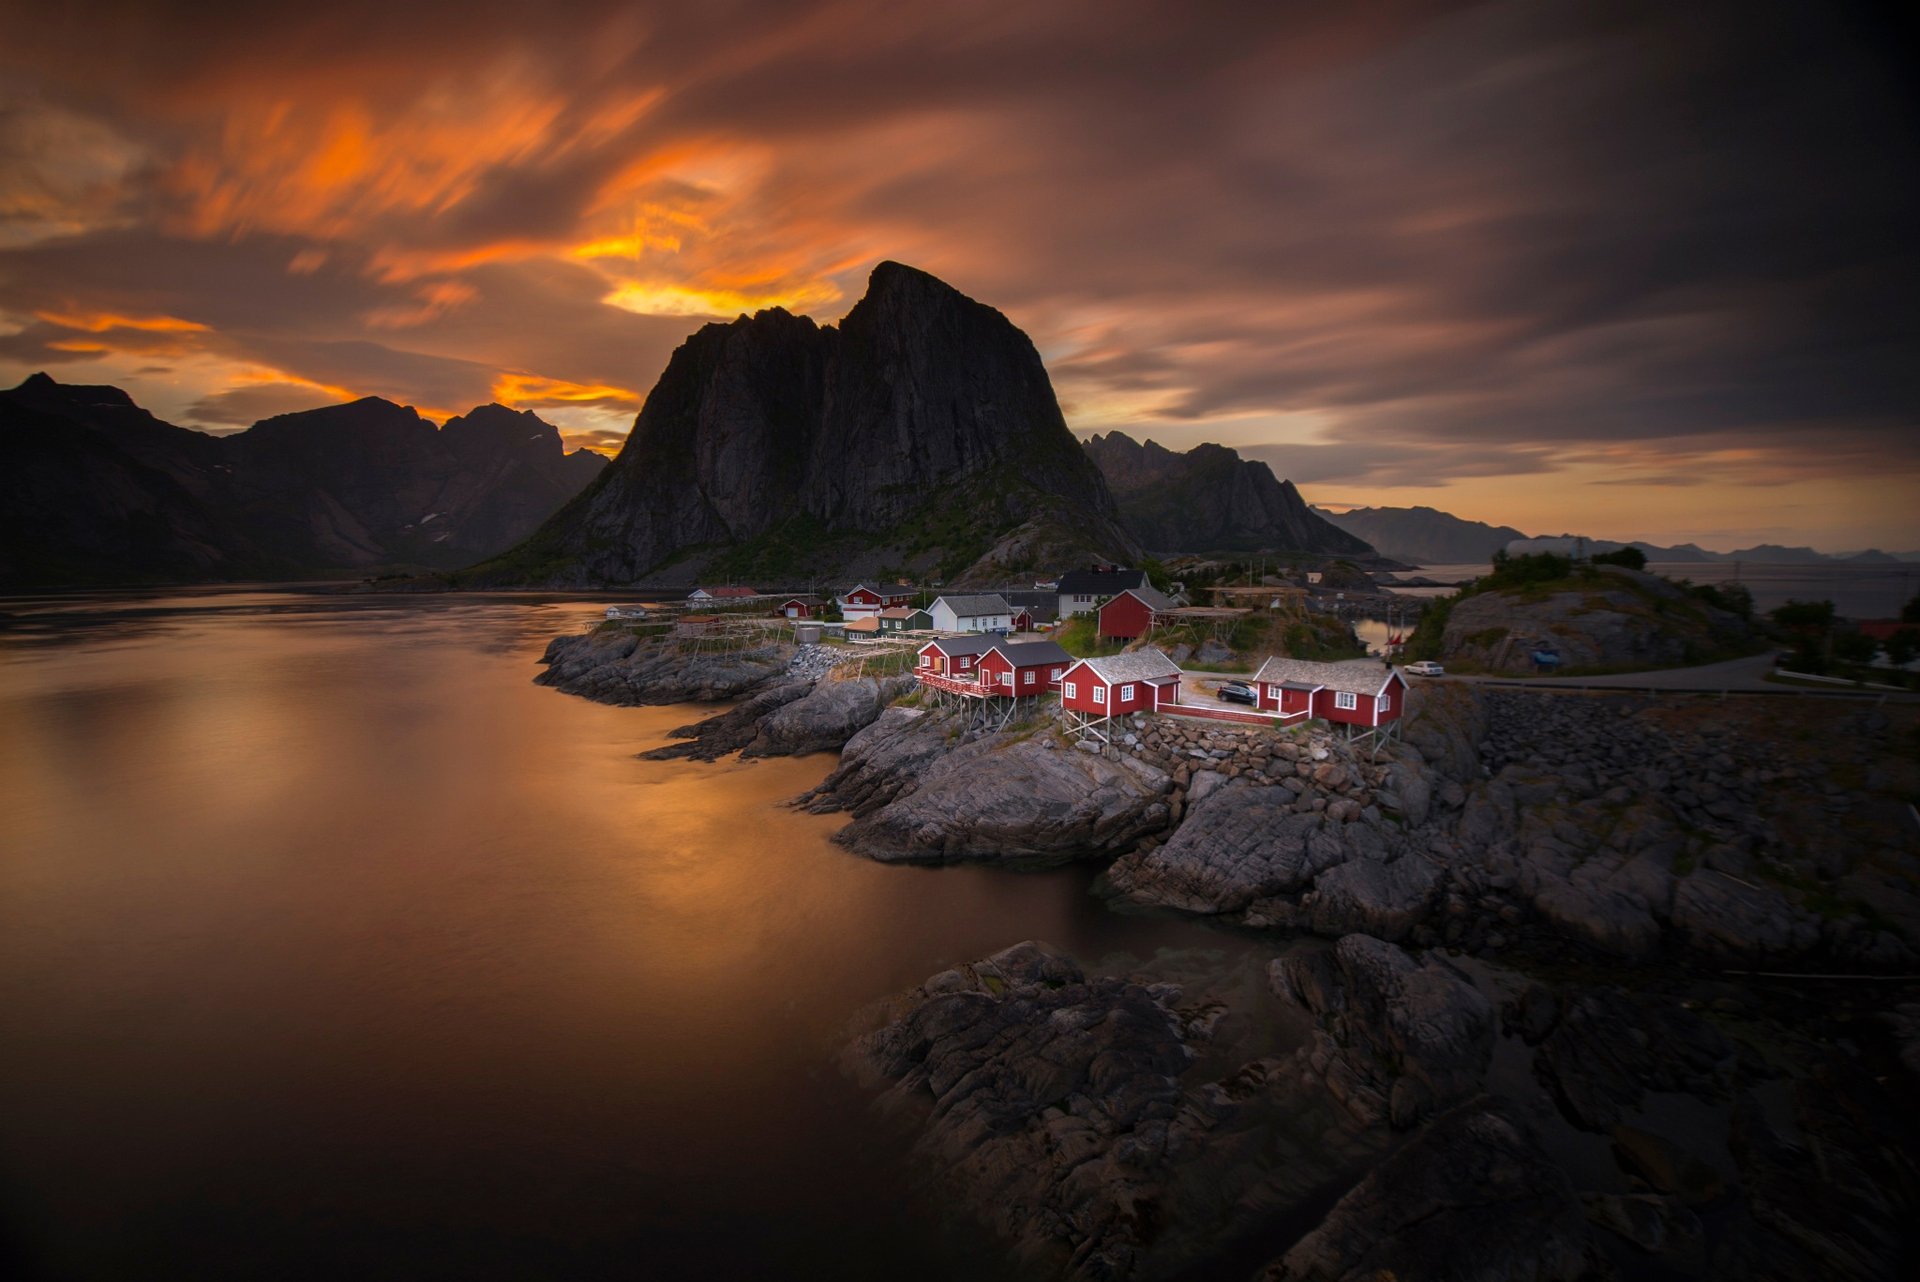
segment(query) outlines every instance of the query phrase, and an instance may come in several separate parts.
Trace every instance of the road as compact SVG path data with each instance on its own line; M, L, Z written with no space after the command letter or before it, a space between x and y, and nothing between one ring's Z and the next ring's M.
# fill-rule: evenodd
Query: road
M1764 677L1774 669L1774 657L1771 652L1715 664L1605 676L1512 678L1461 674L1436 680L1533 689L1619 689L1782 694L1809 693L1855 697L1884 694L1889 700L1904 701L1920 700L1920 695L1874 691L1859 691L1847 686L1789 685L1765 681ZM1416 683L1424 679L1409 678Z

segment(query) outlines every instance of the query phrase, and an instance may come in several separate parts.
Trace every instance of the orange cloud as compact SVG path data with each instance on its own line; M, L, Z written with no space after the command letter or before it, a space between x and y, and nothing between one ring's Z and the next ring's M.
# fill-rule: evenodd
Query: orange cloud
M513 408L538 407L544 405L573 405L594 403L638 409L644 397L630 389L604 384L587 384L509 371L498 376L493 386L493 398L501 404Z
M208 332L208 325L170 316L130 316L111 313L80 313L41 311L36 313L39 319L66 329L92 333L103 333L113 330L131 330L160 333Z

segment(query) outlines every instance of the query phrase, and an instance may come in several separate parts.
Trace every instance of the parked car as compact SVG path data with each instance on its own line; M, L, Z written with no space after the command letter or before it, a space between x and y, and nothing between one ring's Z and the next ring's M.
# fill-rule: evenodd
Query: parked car
M1432 661L1418 661L1405 666L1403 671L1411 675L1433 677L1445 675L1445 669L1440 663Z
M1257 704L1257 696L1253 688L1248 684L1239 682L1226 682L1217 687L1216 696L1218 700L1253 705Z

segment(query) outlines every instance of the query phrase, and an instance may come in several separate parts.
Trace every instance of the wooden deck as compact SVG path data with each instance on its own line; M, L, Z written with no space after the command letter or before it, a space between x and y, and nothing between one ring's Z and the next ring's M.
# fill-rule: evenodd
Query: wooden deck
M965 680L921 670L915 670L916 679L924 686L971 698L981 698L1000 697L1004 692L998 687L991 687L975 681Z

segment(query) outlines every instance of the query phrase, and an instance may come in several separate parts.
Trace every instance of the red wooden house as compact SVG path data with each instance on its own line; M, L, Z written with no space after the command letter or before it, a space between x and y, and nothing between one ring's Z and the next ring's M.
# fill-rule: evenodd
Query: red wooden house
M875 616L884 609L911 605L915 594L911 588L891 587L874 588L863 584L857 584L838 599L843 618L850 620Z
M817 596L805 595L788 598L777 607L775 613L783 617L797 619L814 619L822 616L824 612L824 600Z
M1058 690L1065 671L1076 662L1072 655L1051 641L1012 642L996 641L977 661L978 679L1004 695L1025 697Z
M1254 677L1260 709L1302 719L1319 718L1335 724L1376 727L1398 720L1405 711L1407 684L1398 669L1370 660L1323 663L1287 658L1269 658Z
M1078 660L1061 677L1061 706L1094 720L1140 711L1150 712L1178 704L1180 668L1162 652L1151 648L1111 657Z
M1159 613L1177 608L1174 601L1150 587L1126 589L1098 607L1098 634L1102 639L1131 640L1147 635Z
M983 634L963 634L939 637L917 649L917 671L972 680L977 678L977 668L981 657L999 641L999 637Z

